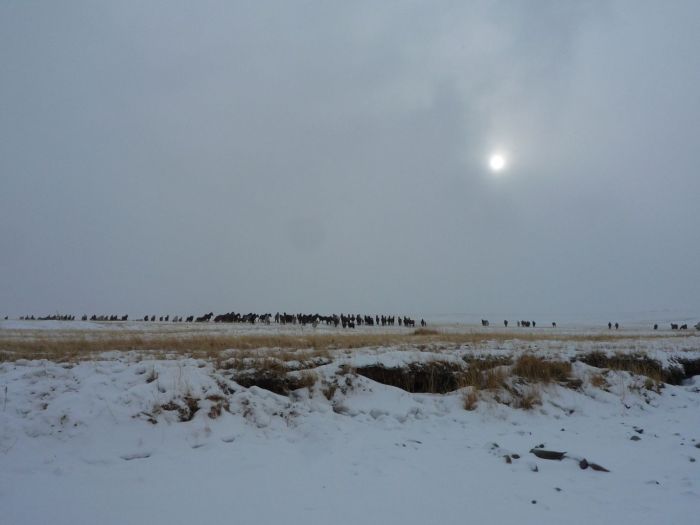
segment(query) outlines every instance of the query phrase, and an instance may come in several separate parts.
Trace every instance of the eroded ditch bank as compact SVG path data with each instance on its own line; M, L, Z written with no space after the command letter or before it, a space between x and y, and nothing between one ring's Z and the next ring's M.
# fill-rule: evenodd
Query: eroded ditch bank
M380 362L356 367L342 365L338 372L339 376L351 373L413 393L443 394L456 391L468 386L489 389L501 386L510 378L531 383L555 383L571 388L581 387L581 381L572 371L572 366L576 361L598 369L603 374L609 371L622 371L646 378L656 384L680 385L686 380L700 373L700 358L675 357L666 367L662 362L640 353L607 355L603 352L593 351L568 360L539 357L532 354L524 354L514 360L510 356L465 357L460 361L444 361L437 359L425 362L411 362L398 366L389 366ZM255 363L251 363L246 371L232 371L232 379L242 386L247 387L255 386L284 396L300 388L313 386L319 379L312 366L299 371L298 367L290 371L284 362L268 359L257 369ZM330 359L322 363L328 364Z
M488 381L489 377L478 378L498 368L504 377L514 375L530 381L547 383L556 382L571 387L580 384L571 374L571 364L579 361L603 371L610 370L623 371L646 377L656 382L679 385L689 378L700 374L700 358L677 358L671 366L666 367L659 361L642 354L624 354L607 355L602 352L589 352L568 362L529 356L519 358L509 370L510 358L475 360L466 361L464 365L447 362L412 363L401 367L389 367L379 364L355 368L356 373L377 382L399 388L414 393L431 393L442 394Z

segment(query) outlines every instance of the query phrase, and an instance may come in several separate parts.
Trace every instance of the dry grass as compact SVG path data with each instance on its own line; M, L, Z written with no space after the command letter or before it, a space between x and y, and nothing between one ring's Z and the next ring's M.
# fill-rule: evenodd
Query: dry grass
M508 371L503 368L497 368L495 369L487 370L484 375L484 384L483 389L488 390L495 390L503 387L507 379L508 375Z
M666 385L661 381L655 380L649 377L645 377L644 387L648 390L653 391L660 395L662 389Z
M497 402L508 404L514 408L529 410L541 404L541 396L540 385L554 382L565 383L568 387L571 382L571 364L565 361L549 360L529 354L521 355L512 366L508 357L502 357L470 360L468 369L460 378L462 387L470 387L463 395L462 400L465 410L474 410L478 403L480 391L491 392Z
M223 411L230 411L230 406L229 402L227 398L221 395L214 394L207 397L206 399L210 401L211 403L210 409L208 413L208 417L212 419L217 419L221 415Z
M596 388L603 389L607 389L609 386L607 381L603 374L599 373L589 375L589 381L592 386Z
M331 401L335 395L336 392L338 388L338 384L336 383L325 383L322 389L322 392L324 396L329 401Z
M460 374L458 381L460 388L469 387L462 395L463 407L467 410L471 411L476 409L480 396L480 391L497 391L505 387L509 371L508 367L511 362L509 357L501 357L487 356L479 358L473 358L466 360L468 365L467 370Z
M498 332L474 331L458 333L437 332L430 329L418 329L411 333L378 333L288 334L227 335L207 333L148 332L137 330L86 332L66 330L49 331L33 330L9 331L0 334L0 360L33 359L47 358L56 361L77 361L95 358L100 353L112 351L134 351L151 354L189 355L199 358L213 358L228 349L243 350L266 349L288 350L309 349L317 350L350 349L387 346L410 347L435 343L458 346L466 345L473 346L511 341L611 342L669 337L668 334L632 336L621 334L551 334L520 332Z
M512 363L511 357L506 356L484 356L480 357L464 357L467 364L467 370L460 375L459 381L460 387L470 386L480 389L493 390L501 387L507 376L507 372L506 367Z
M516 375L531 382L543 383L560 382L565 382L570 378L571 372L571 363L564 361L550 360L530 354L524 354L517 359L513 367L512 372Z
M283 395L288 395L291 391L303 388L312 388L318 380L318 376L315 371L306 370L299 372L290 370L282 360L270 357L249 361L246 366L239 368L233 379L242 386L247 387L255 386Z
M514 400L512 405L513 407L525 410L529 410L533 409L536 405L541 405L541 394L539 388L532 386L527 389L521 394L514 397Z
M311 389L315 385L318 380L318 373L311 371L304 371L299 374L299 378L297 384L298 388L306 388Z
M671 372L664 369L661 363L642 353L617 353L610 355L600 351L594 351L579 357L579 360L589 365L597 368L626 371L633 374L647 377L654 381L660 382L667 381Z

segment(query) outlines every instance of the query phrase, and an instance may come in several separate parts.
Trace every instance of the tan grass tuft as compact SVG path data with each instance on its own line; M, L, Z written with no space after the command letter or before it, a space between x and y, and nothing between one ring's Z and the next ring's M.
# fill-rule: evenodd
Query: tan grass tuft
M596 388L603 389L607 389L609 385L604 375L600 373L596 373L589 376L589 381L592 386Z
M566 361L550 360L530 354L524 354L517 359L512 370L514 374L532 382L548 383L555 382L566 382L569 378L571 374L571 363Z
M638 352L636 353L616 353L612 355L608 355L604 352L598 351L594 351L581 356L579 360L591 366L608 369L626 371L632 374L644 376L654 381L661 382L665 381L672 372L665 370L660 362L651 358L646 354Z
M529 410L533 409L536 405L541 405L541 394L538 388L534 386L531 386L519 395L515 396L513 407L525 410Z

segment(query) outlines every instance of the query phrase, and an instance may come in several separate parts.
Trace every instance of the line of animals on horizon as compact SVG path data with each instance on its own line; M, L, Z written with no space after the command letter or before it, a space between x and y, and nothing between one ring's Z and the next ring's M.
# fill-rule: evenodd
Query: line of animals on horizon
M273 320L277 324L299 324L303 326L309 324L315 326L322 323L336 327L351 328L358 326L394 326L398 321L398 326L413 327L417 326L415 320L407 316L369 315L353 314L349 315L343 314L322 315L318 314L290 314L277 312L274 316L270 313L262 314L249 313L243 314L232 312L215 316L212 312L198 317L191 315L186 317L180 316L144 316L141 320L145 322L167 322L193 322L198 323L214 321L216 323L245 323L254 324L258 322L269 325ZM93 315L89 317L85 315L81 316L82 321L96 321L103 322L128 321L129 315ZM75 321L76 315L56 315L37 317L33 315L20 316L18 320L61 321ZM536 328L536 321L518 320L517 327ZM688 324L670 323L671 330L688 330ZM614 327L617 331L621 325L617 322L607 322L608 330ZM490 326L490 322L482 318L481 323L484 328ZM420 319L420 327L427 326L426 320ZM503 324L506 329L509 325L509 320L504 320ZM700 322L693 326L700 331ZM557 323L552 321L551 326L556 329ZM658 331L659 325L654 324L653 329ZM5 321L10 317L4 316Z
M187 317L167 315L163 316L147 315L140 319L144 322L168 322L204 323L212 321L216 323L245 323L254 324L258 322L269 325L273 320L277 324L299 324L303 326L309 324L315 326L322 323L336 327L351 328L358 326L394 326L397 321L399 326L416 327L416 320L406 316L373 315L350 314L331 315L309 314L290 314L277 312L274 316L270 313L260 314L251 313L243 314L232 312L215 316L213 312L197 317L191 315ZM101 322L128 321L129 315L93 315L89 317L85 315L81 316L81 321L97 321ZM20 320L34 320L75 321L75 315L52 315L43 317L27 316L19 317ZM420 319L420 327L427 326L426 320ZM5 316L6 321L9 316Z
M516 325L519 327L536 327L536 322L534 321L519 320ZM482 326L486 327L490 326L489 320L482 319L481 322ZM503 323L506 328L508 327L509 321L504 319ZM557 325L556 322L552 322L552 327L556 328Z
M536 321L529 321L521 320L516 322L518 327L536 327ZM674 330L686 330L689 328L687 324L680 325L676 323L670 323L671 329ZM612 329L614 327L616 331L621 327L618 322L613 323L608 321L608 329ZM490 326L490 322L482 318L481 323L484 328ZM507 328L509 324L509 320L504 320L502 324ZM659 326L657 322L653 326L653 330L658 330ZM700 322L693 326L700 331ZM557 322L552 322L551 324L553 328L557 327Z

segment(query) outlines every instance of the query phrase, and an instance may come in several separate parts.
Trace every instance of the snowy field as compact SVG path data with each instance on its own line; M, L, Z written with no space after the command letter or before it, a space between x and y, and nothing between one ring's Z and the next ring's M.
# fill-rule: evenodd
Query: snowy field
M196 359L183 354L166 360L137 352L106 352L89 360L57 361L6 358L0 365L0 520L2 524L54 524L329 523L346 524L583 523L675 524L696 523L700 508L700 376L688 376L679 385L662 384L624 370L595 368L576 359L587 352L644 355L668 368L680 359L700 360L700 336L693 328L686 333L654 332L642 325L618 331L616 339L606 339L607 331L586 326L544 327L473 344L447 344L440 341L317 352L299 350L298 360L269 349L256 350L265 363L280 362L293 377L314 374L308 386L280 395L256 386L245 387L236 380L239 370L264 362L249 352L239 360L235 348L216 359ZM515 359L524 353L572 363L571 376L579 381L572 387L556 382L526 386L537 389L538 402L528 410L504 403L501 395L483 390L472 410L465 409L466 386L444 394L414 393L372 380L356 372L368 366L397 367L436 361L462 367L471 358ZM302 331L300 327L123 323L81 323L1 321L0 343L35 337L65 337L66 332L112 333L117 330L186 334L188 330L269 333ZM437 327L443 333L489 333L480 327L448 324ZM561 460L542 459L533 453L541 450L567 452ZM610 472L581 468L583 459ZM397 327L386 333L411 333Z

